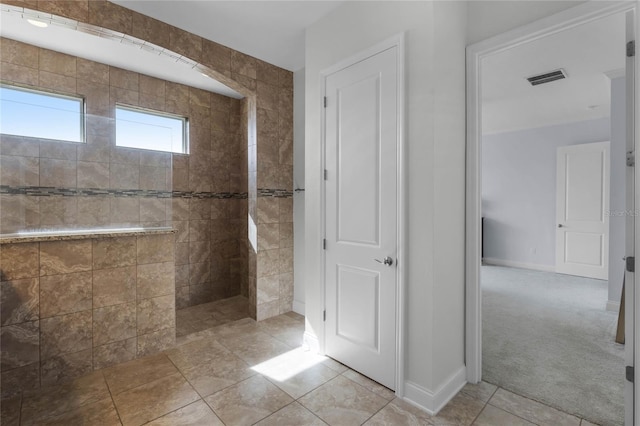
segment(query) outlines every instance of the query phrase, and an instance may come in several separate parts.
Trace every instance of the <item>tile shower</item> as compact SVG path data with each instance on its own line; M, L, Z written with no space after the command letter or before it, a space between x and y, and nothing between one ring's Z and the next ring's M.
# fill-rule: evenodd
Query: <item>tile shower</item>
M78 2L63 6L41 3L32 7L56 7L53 13L143 38L206 65L211 73L246 97L235 99L4 38L0 39L2 50L0 76L1 82L84 97L86 106L86 143L65 143L0 135L0 234L6 235L25 231L140 227L148 230L142 234L88 235L81 239L11 243L6 239L0 247L1 293L2 394L63 382L96 369L166 349L175 343L176 310L238 295L248 298L249 315L259 320L290 311L293 297L292 154L292 78L291 73L107 2ZM170 154L115 147L113 113L116 102L189 117L190 155ZM247 239L249 223L256 227L257 239L251 244ZM124 28L114 16L140 24Z

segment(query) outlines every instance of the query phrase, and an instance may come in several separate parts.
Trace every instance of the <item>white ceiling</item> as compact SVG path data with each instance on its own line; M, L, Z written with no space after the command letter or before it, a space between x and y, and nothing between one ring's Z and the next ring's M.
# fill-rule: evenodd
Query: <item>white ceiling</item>
M343 1L319 1L309 0L287 1L217 1L167 0L154 1L136 0L110 0L117 4L167 23L291 71L296 71L304 67L304 48L306 28L338 7Z
M583 25L488 57L482 62L483 131L488 134L605 117L609 116L610 88L605 72L624 68L624 17L620 14ZM307 27L340 6L345 1L315 1L311 0L271 1L113 0L121 5L289 70L298 70L304 66L304 34ZM222 84L201 74L197 69L165 56L149 53L137 47L58 26L40 29L26 23L21 14L3 12L0 24L0 35L51 49L235 97L241 96ZM533 87L526 81L526 77L563 67L569 75L568 79Z
M482 103L482 119L483 133L489 134L606 117L610 116L610 80L604 73L623 70L625 65L625 23L623 14L618 14L573 28L496 54L484 59L481 65ZM563 67L568 75L567 79L532 87L525 78Z
M308 0L286 1L210 1L172 0L117 0L113 2L232 48L288 70L295 71L304 67L304 44L306 28L339 6L344 1L316 1ZM37 28L27 22L28 16L15 12L16 8L8 6L2 8L0 19L0 35L41 47L88 59L237 98L243 97L230 88L202 74L191 64L145 50L131 44L77 31L73 22L68 25L50 25L46 28ZM47 14L40 14L43 18L47 22Z
M180 83L236 98L242 98L240 94L219 82L200 73L193 65L177 61L173 58L148 51L136 46L82 32L70 27L58 25L50 25L44 29L31 25L27 20L29 16L14 12L3 11L0 15L0 32L1 36L49 49L141 73L174 82ZM40 21L47 21L46 17Z

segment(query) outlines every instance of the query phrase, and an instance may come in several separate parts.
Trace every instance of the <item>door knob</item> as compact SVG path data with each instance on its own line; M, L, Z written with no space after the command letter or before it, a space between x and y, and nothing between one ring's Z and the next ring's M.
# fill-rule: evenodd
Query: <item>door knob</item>
M558 228L562 228L563 226L563 224L558 224Z
M378 259L373 259L377 262L381 264L388 265L386 266L390 266L393 264L393 260L388 256L382 260L382 261Z

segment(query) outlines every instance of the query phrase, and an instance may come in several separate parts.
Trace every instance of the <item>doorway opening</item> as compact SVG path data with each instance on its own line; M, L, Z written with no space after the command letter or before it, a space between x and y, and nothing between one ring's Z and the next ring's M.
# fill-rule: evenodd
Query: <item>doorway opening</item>
M467 365L469 382L483 380L599 424L624 424L624 411L633 411L622 372L633 356L633 329L627 323L627 348L615 342L625 266L626 235L633 232L624 216L630 204L625 189L629 182L625 154L627 150L626 51L627 8L585 6L574 9L469 48L470 91L467 270ZM560 69L563 78L533 86L526 78L550 73ZM601 233L592 228L577 229L588 221L589 212L597 212Z

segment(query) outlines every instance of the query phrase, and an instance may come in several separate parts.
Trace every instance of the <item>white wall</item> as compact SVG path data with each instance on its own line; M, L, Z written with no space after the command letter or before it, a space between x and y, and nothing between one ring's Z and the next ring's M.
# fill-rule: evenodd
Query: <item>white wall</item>
M610 118L578 122L483 136L482 157L482 214L484 218L484 257L536 269L555 270L556 222L556 159L558 147L577 144L610 140ZM619 180L614 183L612 174L612 190L616 190Z
M428 410L435 411L464 384L464 267L465 79L466 7L465 2L348 2L310 27L306 34L306 139L305 265L307 333L322 337L323 284L320 280L322 267L321 236L321 159L320 120L321 114L320 71L400 32L406 32L406 129L408 196L406 217L409 229L407 254L399 260L406 268L405 345L405 395Z
M528 1L524 0L514 1L491 1L473 0L468 2L469 6L468 13L469 13L468 40L469 44L475 43L516 28L586 2L582 0L558 1L542 1L538 0Z
M295 191L295 189L305 189L305 79L305 68L294 72L294 97L293 101L294 115L294 127L293 131L294 143L293 149L294 161L294 201L293 205L294 227L294 292L293 311L305 315L305 280L304 276L305 258L305 240L304 236L305 226L304 204L305 200L305 191Z

